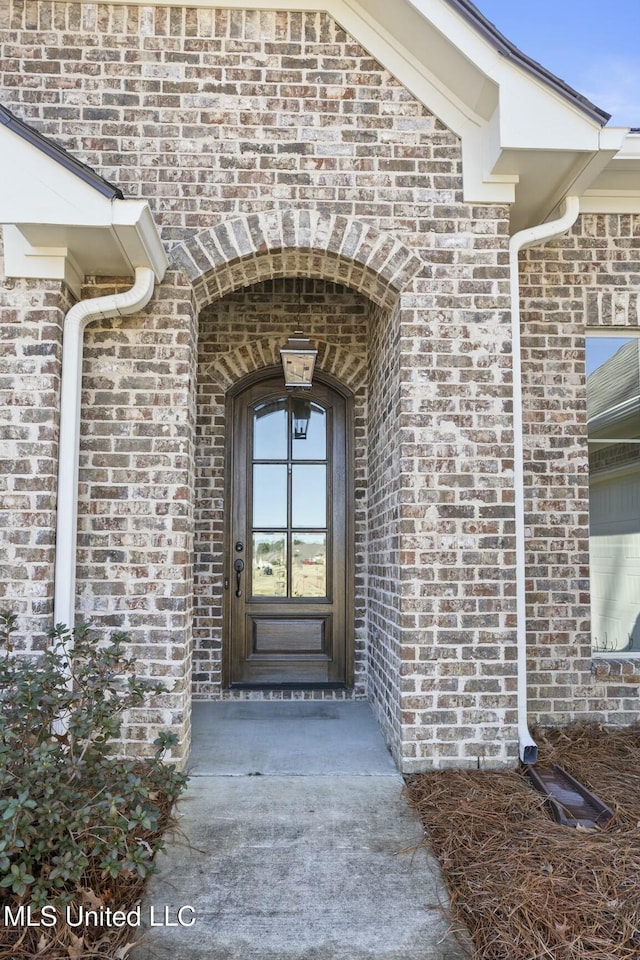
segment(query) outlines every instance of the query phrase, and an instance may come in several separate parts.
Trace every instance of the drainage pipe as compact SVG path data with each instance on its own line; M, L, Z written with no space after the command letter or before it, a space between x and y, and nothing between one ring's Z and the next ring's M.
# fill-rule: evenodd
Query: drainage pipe
M138 267L135 271L135 283L130 289L121 293L80 301L69 310L64 320L60 415L54 601L54 623L73 628L75 621L76 547L77 531L79 459L83 345L84 330L91 321L135 314L149 302L154 290L155 274L150 267Z
M514 477L516 544L516 607L517 629L517 692L519 753L521 761L528 764L535 763L537 759L537 746L528 729L527 690L526 603L524 484L521 347L520 342L520 289L518 255L521 250L544 243L566 232L575 222L579 213L579 199L575 196L568 196L565 200L563 215L559 219L522 230L511 237L509 246L510 258L510 287L513 361L513 418L514 440Z

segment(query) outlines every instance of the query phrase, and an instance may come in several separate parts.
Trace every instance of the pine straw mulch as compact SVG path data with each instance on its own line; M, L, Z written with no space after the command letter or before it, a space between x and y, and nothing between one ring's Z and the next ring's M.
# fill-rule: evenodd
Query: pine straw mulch
M0 960L97 960L124 960L141 938L144 930L128 925L119 927L112 925L72 927L66 923L65 910L60 910L55 926L4 925L6 906L16 915L20 900L0 887ZM72 922L77 919L77 907L82 906L85 911L132 911L142 900L148 878L144 879L130 872L122 872L117 878L107 877L96 863L89 865L84 872L82 882L73 893L73 901L70 907ZM159 812L157 829L152 832L138 828L134 834L140 843L154 845L168 832L176 830L175 802L165 797L157 797ZM39 918L37 910L32 909L32 920L34 924Z
M610 731L596 724L581 724L562 729L534 731L541 765L560 764L616 812L614 819L604 830L575 829L556 824L547 814L542 797L532 789L519 771L438 771L408 778L407 790L410 802L419 811L428 833L427 841L438 857L449 889L451 918L460 929L464 924L472 935L475 960L640 960L640 725Z

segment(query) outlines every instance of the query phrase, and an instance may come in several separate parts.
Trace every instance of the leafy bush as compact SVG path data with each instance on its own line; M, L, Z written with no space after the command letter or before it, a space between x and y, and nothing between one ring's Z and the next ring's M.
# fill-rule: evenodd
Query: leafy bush
M173 734L163 734L154 742L157 752L148 762L114 756L114 739L120 735L123 711L142 704L150 693L161 693L164 687L146 683L134 673L134 662L126 656L127 635L114 633L107 644L98 644L85 625L71 631L60 625L51 631L51 647L36 659L12 652L11 636L15 628L15 615L2 611L0 618L0 884L0 903L67 906L87 894L100 900L99 888L117 878L143 880L153 868L153 857L160 848L169 810L185 786L186 778L161 758L176 739Z

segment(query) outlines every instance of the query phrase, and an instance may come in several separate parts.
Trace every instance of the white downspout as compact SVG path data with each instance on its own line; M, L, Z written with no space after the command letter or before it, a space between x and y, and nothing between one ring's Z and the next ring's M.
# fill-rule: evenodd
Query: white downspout
M64 319L60 417L54 601L54 623L73 628L75 617L76 550L82 371L84 329L90 321L134 314L149 302L154 290L155 274L150 267L138 267L135 271L135 284L128 290L117 294L80 301L71 308Z
M528 729L527 690L526 606L524 481L521 348L520 343L520 290L518 256L520 250L540 244L564 233L575 223L579 213L579 199L574 195L565 198L565 211L559 219L522 230L510 238L510 287L513 363L514 478L516 549L517 677L518 731L520 760L525 764L535 763L537 759L537 746Z

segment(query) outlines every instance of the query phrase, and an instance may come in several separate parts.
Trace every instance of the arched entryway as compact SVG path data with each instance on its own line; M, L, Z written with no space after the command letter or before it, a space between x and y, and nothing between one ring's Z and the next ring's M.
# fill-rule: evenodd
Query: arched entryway
M400 242L350 218L325 216L307 211L288 211L235 219L191 238L174 252L174 263L191 281L198 334L195 419L193 695L196 700L238 698L301 696L369 698L395 756L400 756L403 621L398 560L401 488L402 384L398 349L403 327L414 320L414 303L402 304L423 264ZM259 404L274 402L292 430L293 402L283 392L283 383L239 406L238 396L280 366L279 349L295 329L303 329L318 347L316 378L318 385L353 397L353 466L349 465L348 443L341 439L339 476L353 481L350 494L344 485L345 514L338 519L339 537L327 519L338 476L324 492L327 516L293 518L295 491L287 486L286 518L251 516L264 505L254 499L253 472L294 473L299 465L290 447L281 457L254 456L255 418ZM317 580L324 565L324 596L296 597L303 558ZM298 614L292 653L283 649L282 625L295 621ZM336 446L330 454L307 464L331 474ZM279 560L279 597L260 592L274 589L274 560ZM300 569L296 571L292 551L299 549ZM325 411L338 408L324 394ZM278 636L269 628L279 620ZM348 403L336 421L347 417Z
M227 434L227 469L224 631L224 685L237 689L342 689L353 685L353 536L352 405L350 395L320 372L309 391L286 393L281 370L267 368L261 375L244 378L229 394L226 410Z
M197 698L242 696L247 686L262 686L263 696L278 696L278 690L304 689L307 696L364 697L367 693L367 578L368 336L376 324L376 307L361 294L340 284L309 278L283 278L243 287L210 304L200 313L196 433L194 597L194 694ZM300 665L298 677L244 675L232 668L231 633L245 646L260 642L260 628L269 628L285 614L280 605L303 608L308 643L321 649L308 649L306 671ZM319 350L311 394L286 394L279 351L291 330L293 313ZM286 473L287 503L279 505L286 513L277 516L274 485ZM300 516L300 480L305 494L314 484L313 514ZM322 571L326 593L313 597L294 596L310 590ZM259 485L266 478L268 497L254 501L253 472ZM324 474L328 488L322 495L323 516L319 516L318 483ZM320 423L323 429L321 450L315 430ZM234 563L242 560L239 588ZM297 571L293 551L306 563ZM254 569L254 555L260 550L260 571ZM326 673L322 661L326 653L332 662ZM255 598L246 611L247 588ZM293 438L295 432L307 434L307 440ZM326 552L325 562L310 563ZM263 574L263 564L270 565L272 573Z

